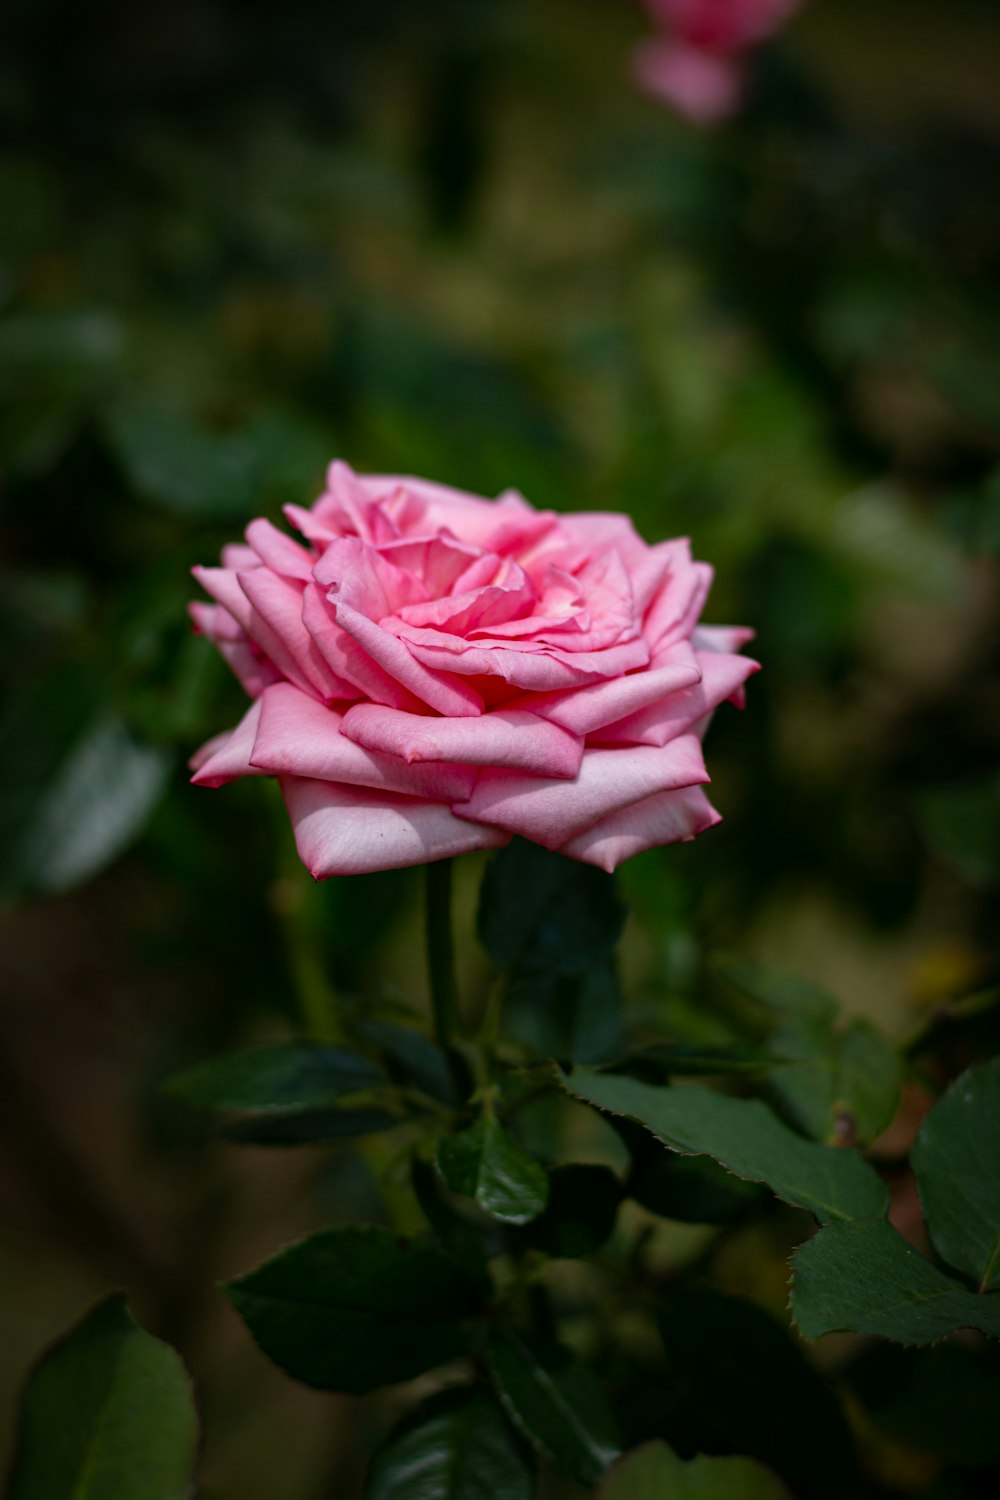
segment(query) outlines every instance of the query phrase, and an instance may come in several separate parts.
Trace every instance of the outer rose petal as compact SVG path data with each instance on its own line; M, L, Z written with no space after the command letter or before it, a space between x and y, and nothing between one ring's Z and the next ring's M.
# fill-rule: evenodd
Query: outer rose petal
M690 840L721 820L700 787L685 787L653 795L607 816L563 846L561 852L579 860L593 864L612 872L626 859L651 848L674 842Z
M221 606L193 600L188 607L195 630L212 641L249 696L257 697L267 685L280 679L280 674L271 662L260 655L235 621Z
M191 570L199 583L221 607L227 610L249 639L253 641L281 675L319 697L326 696L302 670L295 655L282 638L280 629L287 621L286 614L279 612L276 630L255 608L239 580L249 578L255 573L263 575L280 588L284 581L264 568L253 569L239 575L225 568L197 567Z
M374 788L449 803L469 796L477 775L471 767L445 764L410 766L400 759L364 748L341 732L342 715L315 702L292 685L279 683L266 690L259 704L259 723L250 761L258 771L279 776L291 775Z
M341 727L342 734L371 750L399 757L408 764L446 761L471 766L489 766L520 770L543 776L573 779L578 773L584 746L579 738L525 710L496 709L477 717L422 717L375 705L359 704L348 710Z
M306 628L302 620L303 590L301 583L290 581L266 567L238 574L240 586L252 605L255 613L281 643L305 684L312 688L314 694L325 701L354 696L349 685L332 672Z
M596 732L594 741L603 744L628 744L663 745L698 724L726 699L731 699L740 692L746 679L760 668L756 662L743 656L706 652L697 655L703 675L697 684L654 703L618 722L610 724Z
M555 850L562 847L606 815L659 792L709 781L698 739L691 735L678 738L664 748L647 747L585 750L578 777L574 782L489 771L483 773L467 803L455 803L456 814L499 827Z
M261 700L253 702L237 726L230 732L213 738L192 757L191 765L196 769L191 781L197 785L217 787L240 777L267 774L249 763L261 713Z
M511 837L501 830L461 820L441 804L315 780L285 777L281 782L300 857L316 879L418 865L476 850L500 847Z
M283 576L308 581L311 576L315 558L311 553L264 518L258 518L248 524L245 533L247 540L260 562Z
M668 695L690 687L698 682L701 673L694 653L687 641L678 641L649 669L586 686L575 691L529 696L515 700L516 704L551 720L578 735L585 735L658 702Z

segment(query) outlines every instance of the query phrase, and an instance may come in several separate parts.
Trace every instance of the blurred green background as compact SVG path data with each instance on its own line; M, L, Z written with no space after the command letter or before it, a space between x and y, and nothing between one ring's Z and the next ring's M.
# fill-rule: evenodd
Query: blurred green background
M125 1285L146 1325L179 1344L198 1381L205 1418L204 1494L300 1500L352 1493L366 1439L385 1416L295 1387L262 1358L212 1285L313 1224L379 1213L371 1171L349 1149L289 1154L210 1146L156 1094L167 1071L239 1041L287 1034L316 986L423 1006L417 871L314 886L297 864L279 799L260 781L211 792L187 786L185 757L242 713L240 688L186 622L190 575L255 515L314 498L334 455L364 469L421 474L485 494L513 485L539 506L628 510L649 541L685 533L718 571L708 618L755 625L759 660L746 714L719 713L707 752L724 824L697 843L641 856L621 872L632 916L623 961L632 1001L695 1027L706 953L728 947L817 977L897 1036L998 975L995 906L1000 870L1000 665L996 560L1000 549L1000 32L992 0L813 0L757 62L747 108L722 130L698 132L634 90L628 58L646 23L630 0L371 0L350 4L187 0L170 7L8 0L0 26L0 1217L0 1403L6 1411L39 1349L110 1285ZM482 863L467 860L459 894L466 985L487 974L469 928ZM893 1472L900 1492L924 1493L929 1471L917 1459Z

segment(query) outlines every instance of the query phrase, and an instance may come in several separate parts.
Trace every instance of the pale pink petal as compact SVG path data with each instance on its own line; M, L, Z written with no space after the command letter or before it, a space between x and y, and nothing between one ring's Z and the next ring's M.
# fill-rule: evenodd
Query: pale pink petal
M260 567L239 575L227 569L196 567L191 571L205 590L226 610L281 674L306 690L324 698L326 693L320 693L315 684L301 669L295 655L282 639L281 635L254 606L240 580L252 577L267 579L280 587L283 581L266 569Z
M355 696L348 685L331 670L305 627L302 617L303 589L301 583L281 576L266 567L237 575L240 587L253 607L250 630L289 679L326 702Z
M248 525L245 532L247 540L260 562L287 577L307 581L311 576L315 558L310 552L266 519L257 518Z
M343 537L330 542L313 568L313 576L318 584L328 591L327 596L333 602L341 601L372 621L379 622L399 609L427 599L427 590L418 578L391 562L383 552L355 537Z
M609 813L660 791L707 782L708 776L697 737L685 735L663 748L586 749L577 779L572 782L485 770L467 803L455 804L454 811L464 817L494 825L556 850Z
M535 775L571 779L577 775L583 752L582 740L524 710L495 709L476 717L420 717L369 704L357 704L345 715L341 732L361 745L397 757L410 764L444 761L471 766L489 766L526 771Z
M515 706L527 708L578 735L587 735L665 698L698 682L700 671L695 655L686 641L678 641L661 654L656 665L647 669L559 694L542 694L515 700Z
M654 794L608 815L561 847L562 853L612 872L625 860L648 849L675 842L690 840L720 821L721 817L712 807L701 787L684 787Z
M440 713L452 715L476 715L483 711L483 699L474 689L461 682L456 682L418 659L405 642L338 598L330 600L337 622L381 668L415 696Z
M543 692L575 687L628 672L648 664L650 652L644 640L638 639L598 652L569 652L522 642L516 649L500 642L493 646L474 646L460 638L402 625L397 628L416 659L433 669L468 676L496 676L517 687Z
M196 770L191 779L195 785L217 787L240 777L260 775L265 773L249 764L261 711L261 699L252 704L237 726L230 732L213 738L192 757L191 764Z
M473 565L481 562L483 555L479 548L461 541L448 533L418 536L403 536L381 545L378 550L382 556L395 566L415 575L423 582L431 599L438 599L448 596L456 586L456 581ZM500 559L493 557L493 572Z
M714 572L708 564L691 562L687 541L678 544L667 578L654 597L643 623L643 632L653 647L658 648L679 639L689 639L697 623L711 587Z
M227 610L216 604L192 601L188 607L195 631L211 641L250 697L257 697L267 685L280 679L280 674L275 666L265 658L237 624Z
M755 638L755 630L744 627L714 626L699 625L693 633L692 643L696 651L713 651L727 653L736 653Z
M595 743L608 744L663 745L706 719L718 705L737 694L748 677L760 669L757 663L744 656L705 652L696 654L702 675L699 682L679 692L673 693L627 717L599 729L594 736Z
M478 850L499 847L509 841L509 835L495 828L478 825L456 817L446 805L322 781L287 777L281 782L301 859L316 879L418 865Z
M384 671L337 622L332 608L317 585L309 584L303 596L302 614L303 623L329 667L340 678L354 685L358 691L354 696L364 696L372 701L416 713L428 712L427 705L405 689L401 683Z
M325 708L290 684L277 684L266 690L260 702L260 719L250 759L253 765L268 774L297 776L370 787L448 803L469 797L477 776L473 767L448 764L409 765L395 756L368 749L341 733L342 717L336 710Z

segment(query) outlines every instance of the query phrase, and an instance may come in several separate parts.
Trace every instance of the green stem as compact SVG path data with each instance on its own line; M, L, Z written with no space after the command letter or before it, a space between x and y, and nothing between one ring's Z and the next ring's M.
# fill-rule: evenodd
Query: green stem
M454 961L454 949L451 914L452 904L452 860L446 859L426 865L426 885L425 930L431 1004L436 1039L447 1057L460 1097L463 1091L462 1074L452 1049L461 1029Z

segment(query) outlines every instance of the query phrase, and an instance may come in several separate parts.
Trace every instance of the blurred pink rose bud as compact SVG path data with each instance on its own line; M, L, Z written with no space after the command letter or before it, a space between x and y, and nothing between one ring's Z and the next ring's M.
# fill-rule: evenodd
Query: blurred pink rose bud
M744 77L743 55L775 32L800 4L800 0L643 0L660 34L640 44L634 56L634 72L642 87L700 125L712 123L732 114L740 102Z
M213 602L191 605L195 627L214 642L254 700L239 726L202 747L193 781L212 787L241 776L266 775L280 779L302 860L317 878L410 865L506 843L514 833L607 870L644 849L693 837L719 820L702 787L709 780L700 745L714 708L727 699L738 703L755 663L738 653L751 631L697 625L713 575L681 539L648 546L625 515L539 513L513 492L493 502L422 480L357 475L335 462L325 492L311 509L285 508L301 542L261 519L248 525L245 542L225 548L220 567L193 570Z

